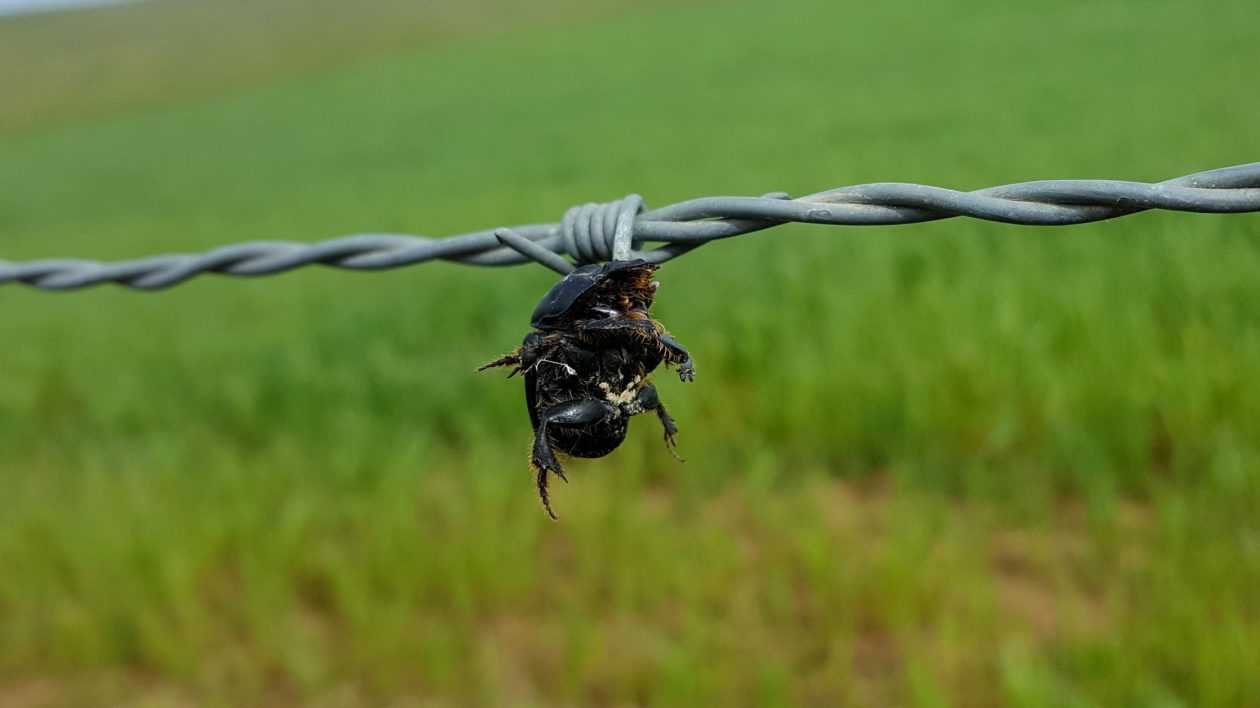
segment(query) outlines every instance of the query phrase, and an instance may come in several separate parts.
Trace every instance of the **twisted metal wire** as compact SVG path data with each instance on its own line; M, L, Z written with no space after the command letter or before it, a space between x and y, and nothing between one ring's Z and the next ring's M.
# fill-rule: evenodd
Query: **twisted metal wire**
M443 238L390 234L361 234L310 244L281 241L257 241L230 245L200 254L172 254L109 263L90 260L60 259L13 263L0 261L0 284L19 283L46 290L69 290L110 282L140 290L157 290L179 284L203 272L243 277L269 275L313 264L356 270L390 269L437 259L475 265L502 266L534 260L563 274L574 269L566 254L578 264L637 257L661 264L711 241L750 233L788 222L836 225L886 225L914 223L963 216L1013 224L1059 226L1104 220L1152 209L1207 213L1260 212L1260 161L1193 174L1154 184L1112 180L1056 180L1019 183L966 192L916 184L880 183L844 187L793 199L781 192L755 197L706 197L648 211L638 194L607 204L587 204L569 209L560 223L527 225L474 232ZM663 243L659 247L643 250L644 243Z

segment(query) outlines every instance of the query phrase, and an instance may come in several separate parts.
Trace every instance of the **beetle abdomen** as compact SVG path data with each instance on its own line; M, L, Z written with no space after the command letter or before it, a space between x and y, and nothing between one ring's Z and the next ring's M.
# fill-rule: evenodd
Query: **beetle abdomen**
M553 447L573 456L583 458L596 458L604 456L615 450L625 440L628 429L628 420L622 416L603 421L589 428L580 430L562 429L547 429Z

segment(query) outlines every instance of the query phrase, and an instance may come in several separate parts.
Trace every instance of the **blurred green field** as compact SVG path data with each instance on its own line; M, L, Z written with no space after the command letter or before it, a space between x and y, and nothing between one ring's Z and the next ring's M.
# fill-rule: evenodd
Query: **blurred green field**
M529 435L519 382L471 371L519 342L534 304L554 278L540 267L494 270L438 264L370 275L315 269L254 281L207 276L156 296L104 287L67 295L0 289L0 706L125 705L1260 705L1260 217L1149 213L1072 229L1040 230L959 220L878 230L787 227L707 247L662 269L658 315L697 358L697 383L657 377L681 430L682 465L667 455L653 420L640 420L615 456L568 464L571 483L553 491L560 524L541 513L525 464ZM913 181L963 188L1050 177L1157 179L1260 159L1260 40L1252 2L979 2L587 3L577 15L561 4L159 2L0 22L0 258L128 257L256 239L314 240L367 230L444 235L501 224L556 220L570 204L640 192L652 206L709 194L803 193L868 181Z

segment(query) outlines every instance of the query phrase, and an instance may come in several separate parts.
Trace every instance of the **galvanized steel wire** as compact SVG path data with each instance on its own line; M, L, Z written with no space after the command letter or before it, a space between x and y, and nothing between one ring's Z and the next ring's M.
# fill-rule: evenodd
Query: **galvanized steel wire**
M144 291L168 288L205 272L244 277L275 274L313 264L353 270L384 270L438 259L474 265L501 266L536 261L563 273L580 264L637 257L661 264L711 241L747 234L789 222L832 225L886 225L916 223L961 216L1022 225L1061 226L1110 219L1152 209L1207 213L1260 212L1260 162L1197 173L1157 183L1110 180L1055 180L1018 183L966 192L916 184L880 183L843 187L793 199L781 192L755 197L707 197L649 210L637 194L607 204L586 204L571 208L559 223L535 224L486 230L443 238L390 234L359 234L311 244L282 241L255 241L230 245L201 254L170 254L117 262L71 259L0 262L0 284L19 283L46 290L71 290L109 282ZM646 250L646 243L664 244Z

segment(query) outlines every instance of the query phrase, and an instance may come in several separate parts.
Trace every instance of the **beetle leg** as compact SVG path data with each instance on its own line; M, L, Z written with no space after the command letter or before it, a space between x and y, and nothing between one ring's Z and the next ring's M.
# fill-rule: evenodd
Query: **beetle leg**
M557 519L551 508L547 488L547 473L551 472L567 482L564 472L553 451L547 432L548 426L554 425L579 428L597 423L608 417L618 415L618 409L605 401L585 400L577 400L559 404L540 413L531 456L531 466L536 472L536 483L544 508L552 519Z
M611 332L624 332L628 333L635 332L651 335L656 333L657 329L656 323L648 319L632 319L620 317L612 317L605 319L588 320L577 323L576 328L581 331L596 333Z
M685 461L677 454L675 437L679 431L674 419L669 415L660 399L655 386L649 383L640 390L634 402L635 413L645 412L649 410L654 410L664 429L664 439L671 456L680 461Z
M694 363L688 351L653 320L644 319L608 318L610 319L591 320L578 323L577 328L582 331L590 333L623 333L641 337L645 340L656 342L661 349L667 363L678 365L678 374L681 381L688 382L696 380Z
M507 366L517 367L507 376L510 378L518 373L521 369L520 367L521 363L520 348L514 352L503 356L495 360L481 366L476 369L477 373L493 368Z
M666 351L667 361L679 365L678 374L681 381L688 382L695 380L694 363L688 351L668 334L661 332L658 336Z
M523 371L527 371L538 362L540 356L539 352L547 343L545 338L535 333L530 333L525 338L522 345L513 352L503 356L478 368L475 372L480 372L492 368L506 366L514 366L515 368L508 376L508 379Z

